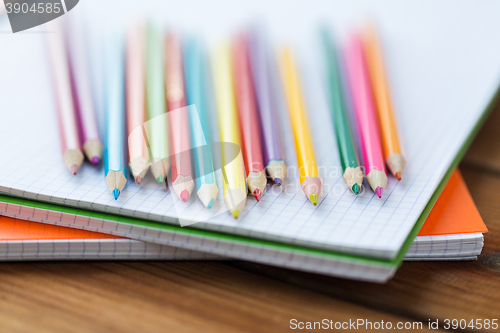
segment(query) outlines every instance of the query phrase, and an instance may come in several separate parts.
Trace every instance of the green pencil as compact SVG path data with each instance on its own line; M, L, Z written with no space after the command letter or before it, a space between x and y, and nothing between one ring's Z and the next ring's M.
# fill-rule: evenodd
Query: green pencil
M342 88L342 82L339 70L339 64L334 44L327 30L323 29L321 33L322 42L326 60L329 89L330 107L333 122L335 129L338 147L343 173L343 178L347 186L356 195L360 193L361 187L363 180L363 173L360 166L356 147L351 130L348 113L345 102L345 92Z
M168 126L166 107L163 57L164 49L163 37L159 30L150 23L147 30L146 83L146 94L148 123L146 128L152 158L151 171L155 179L161 184L165 181L168 172L170 168L169 156L170 152L169 139L167 130Z

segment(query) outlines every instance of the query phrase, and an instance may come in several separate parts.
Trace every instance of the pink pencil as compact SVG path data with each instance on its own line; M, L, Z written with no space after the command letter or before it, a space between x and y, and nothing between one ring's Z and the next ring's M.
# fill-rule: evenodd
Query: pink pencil
M72 174L76 175L83 162L84 156L81 149L77 124L76 116L71 89L71 80L68 61L64 44L63 33L59 21L56 20L49 23L52 33L47 35L47 40L50 62L57 105L63 157L63 161L65 165Z
M376 193L379 198L381 198L383 190L388 182L379 131L375 106L366 65L362 49L361 38L356 34L352 34L344 51L344 60L346 65L352 100L360 141L366 177L370 186Z
M172 184L175 192L182 201L186 202L189 198L194 188L194 181L192 175L192 166L190 152L190 144L189 121L186 107L186 101L183 74L182 53L179 38L173 34L167 34L166 49L166 80L166 96L168 107L171 132L171 138L173 151L172 160Z
M128 33L126 60L126 94L128 138L129 160L129 166L132 173L137 184L140 184L148 171L150 164L150 160L149 153L143 133L143 125L146 121L145 84L145 27L141 24L137 24L132 26Z

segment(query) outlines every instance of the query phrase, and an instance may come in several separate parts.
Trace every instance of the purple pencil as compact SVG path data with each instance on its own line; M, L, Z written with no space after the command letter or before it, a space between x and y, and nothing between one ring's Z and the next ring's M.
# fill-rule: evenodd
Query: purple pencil
M98 164L102 155L103 147L99 137L98 129L95 112L94 102L92 96L89 74L89 68L86 56L87 49L84 44L84 35L82 31L81 22L68 22L67 29L66 41L71 69L73 89L73 94L79 122L81 139L83 150L88 160L94 164Z
M269 64L266 45L261 33L254 29L250 35L250 60L258 106L262 131L264 159L265 160L267 173L279 187L286 176L287 169L284 159L284 150L281 138L280 123L277 113L276 104L273 98L274 94L272 90L271 74Z

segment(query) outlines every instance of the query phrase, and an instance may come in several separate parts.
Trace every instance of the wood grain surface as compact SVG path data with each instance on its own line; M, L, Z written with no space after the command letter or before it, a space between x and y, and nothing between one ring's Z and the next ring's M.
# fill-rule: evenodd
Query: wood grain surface
M478 261L470 262L405 262L391 281L384 285L351 281L245 262L67 262L0 263L0 332L109 332L267 332L290 331L290 320L294 318L300 321L319 321L326 319L343 322L360 318L374 322L390 322L395 326L397 322L422 321L426 329L428 320L461 319L500 319L500 130L500 108L497 107L472 146L461 166L461 170L478 208L490 231L485 237L485 247Z

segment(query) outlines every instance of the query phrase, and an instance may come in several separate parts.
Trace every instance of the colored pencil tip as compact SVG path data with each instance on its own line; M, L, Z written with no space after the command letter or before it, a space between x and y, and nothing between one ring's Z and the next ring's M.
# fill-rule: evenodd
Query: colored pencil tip
M183 202L187 202L187 201L189 198L189 192L187 190L183 190L180 194L180 198Z
M139 185L140 185L143 179L142 177L137 176L135 179L136 183Z
M257 189L254 190L253 194L257 201L258 202L259 202L262 194L262 191L261 190L257 188Z
M397 172L396 171L395 176L398 180L399 182L401 179L402 173L401 172Z
M381 198L382 196L383 188L381 187L377 187L375 191L378 197Z
M120 190L116 188L113 190L113 195L115 199L116 200L117 200L120 194Z
M214 203L214 199L211 199L207 206L208 209L212 208L212 207Z
M159 176L157 179L158 184L161 184L159 185L163 184L164 180L164 177L163 176Z
M91 160L92 164L96 165L98 164L100 160L99 157L96 156L91 158L93 159Z
M354 183L351 189L354 194L357 195L360 193L360 189L361 189L359 184L355 183L355 185Z
M74 175L76 175L79 169L78 165L73 165L71 168L71 173Z
M282 180L279 178L275 178L274 181L276 185L281 186L282 184Z
M237 209L231 212L235 219L237 219L239 216L240 212L241 211Z
M318 203L319 198L318 194L314 193L313 193L309 195L309 198L310 200L313 204L315 207Z

